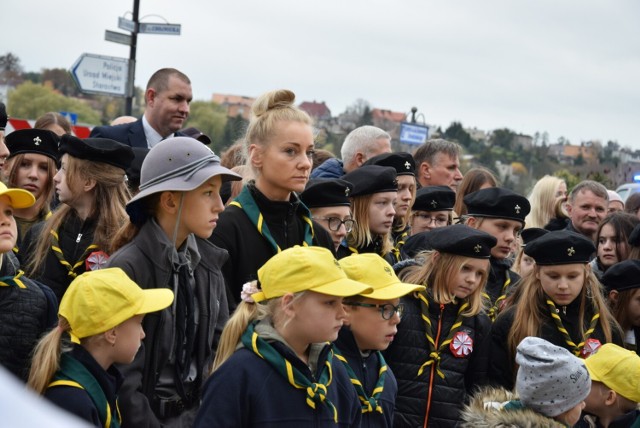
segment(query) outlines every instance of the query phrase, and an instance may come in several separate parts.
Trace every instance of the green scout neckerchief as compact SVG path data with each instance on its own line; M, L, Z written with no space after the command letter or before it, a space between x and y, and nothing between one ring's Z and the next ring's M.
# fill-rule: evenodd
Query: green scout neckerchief
M402 246L404 246L406 238L409 236L409 230L411 229L407 229L396 239L398 239L394 246L392 250L396 262L400 262L401 260L401 250Z
M112 418L111 408L100 385L93 375L87 369L87 368L74 358L63 352L60 362L60 368L55 375L53 380L48 386L48 388L59 386L67 386L79 388L85 390L97 408L100 419L102 421L104 428L116 428L120 427L121 417L116 399L116 418Z
M428 303L427 289L418 293L421 305L421 316L426 325L425 332L429 347L429 359L420 366L418 373L418 377L422 374L425 368L430 365L435 364L436 371L439 376L444 379L444 373L439 368L441 357L440 355L444 349L448 346L453 339L454 335L462 325L462 314L469 306L468 301L461 304L458 310L457 318L452 326L445 340L438 346L432 335L432 331L433 327L429 318L429 301ZM437 337L439 337L439 333L438 331Z
M56 230L51 230L51 248L61 264L67 269L68 273L67 273L72 279L77 277L78 273L77 274L76 269L80 267L84 264L87 257L92 251L98 248L98 246L94 244L90 244L86 249L80 258L73 266L65 259L59 243L59 238L58 234Z
M258 335L255 331L256 322L249 324L242 336L241 340L244 346L266 361L295 388L305 390L306 392L306 402L313 410L317 409L317 404L324 404L332 411L335 424L338 420L337 409L326 396L328 387L332 380L332 371L331 364L333 357L333 351L330 351L327 359L319 377L318 382L312 382L279 353L267 342Z
M594 330L601 315L597 312L592 317L589 328L585 331L583 340L577 344L573 341L568 332L564 327L557 308L555 304L551 299L547 299L546 302L550 310L550 314L558 329L564 338L571 351L577 356L580 356L586 341L587 341Z
M496 300L492 305L491 303L491 299L488 294L483 292L482 295L489 303L490 307L487 314L492 322L495 321L500 309L500 305L502 301L506 298L507 294L507 290L511 282L511 279L507 271L506 274L506 279L503 285L500 296Z
M276 253L282 252L280 248L275 241L256 203L247 186L244 186L240 193L229 205L234 205L242 209L246 214L250 220L256 227L258 231L269 243ZM311 218L311 214L309 210L304 204L300 204L299 209L303 210L302 218L305 222L304 229L304 239L303 246L309 246L314 245L312 241L314 236L313 225Z
M343 363L347 371L351 381L355 388L362 405L362 414L366 413L376 411L382 414L383 410L378 401L383 391L386 376L388 368L384 359L380 351L376 351L380 362L379 377L373 390L371 397L368 397L362 385L345 357L341 355L340 351L334 346L335 357Z
M17 274L14 276L9 275L9 276L0 277L0 286L12 286L20 288L27 288L23 281L19 278L25 274L22 270L19 270Z

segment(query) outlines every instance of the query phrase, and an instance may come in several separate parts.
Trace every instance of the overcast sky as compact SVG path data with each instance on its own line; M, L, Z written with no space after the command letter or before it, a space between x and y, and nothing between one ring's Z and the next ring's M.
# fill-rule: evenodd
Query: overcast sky
M192 79L195 100L209 100L214 92L253 96L283 86L296 92L298 101L325 101L335 116L360 97L374 107L407 112L416 105L427 123L445 128L454 120L466 126L487 130L505 127L524 134L547 131L553 143L562 135L574 144L591 139L616 140L622 145L640 150L640 3L636 0L519 0L452 0L435 2L428 0L220 0L140 0L140 21L181 23L182 36L142 35L138 37L136 85L144 87L151 73L162 67L177 67ZM15 0L4 2L0 27L1 53L14 52L27 72L56 67L70 68L82 52L128 58L128 47L103 40L105 29L118 31L118 16L132 17L133 0Z

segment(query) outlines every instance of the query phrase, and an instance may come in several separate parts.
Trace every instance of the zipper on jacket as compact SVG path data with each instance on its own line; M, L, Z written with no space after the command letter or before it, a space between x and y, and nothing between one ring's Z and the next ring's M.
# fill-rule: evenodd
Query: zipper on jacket
M429 388L428 390L427 403L423 428L426 428L428 425L428 419L430 411L430 407L432 399L433 384L435 371L436 371L437 362L434 362L431 367L430 374ZM435 348L437 351L439 344L439 340L441 332L443 314L445 306L444 304L440 304L440 312L438 315L438 325L437 332L435 340Z

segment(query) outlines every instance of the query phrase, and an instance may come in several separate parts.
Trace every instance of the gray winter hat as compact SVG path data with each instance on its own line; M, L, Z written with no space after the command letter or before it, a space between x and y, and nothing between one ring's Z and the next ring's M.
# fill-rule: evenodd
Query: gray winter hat
M524 406L549 417L554 417L571 409L583 401L589 394L591 387L591 379L583 361L565 349L554 345L543 339L535 337L527 337L517 346L516 362L519 366L515 387L521 401Z
M223 182L242 180L241 176L220 165L220 158L210 149L197 140L189 137L173 137L162 141L152 148L146 156L141 166L139 193L128 202L126 209L133 223L140 224L146 219L145 208L141 202L146 197L153 194L166 191L189 191L197 188L210 178L214 176L221 176Z

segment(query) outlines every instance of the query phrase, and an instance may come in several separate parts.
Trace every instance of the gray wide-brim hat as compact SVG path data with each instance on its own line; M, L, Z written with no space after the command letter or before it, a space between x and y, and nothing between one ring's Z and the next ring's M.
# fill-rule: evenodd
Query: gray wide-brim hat
M210 149L199 141L189 137L173 137L162 141L152 148L143 161L140 173L140 191L126 204L126 210L132 222L138 224L146 220L142 200L148 196L157 193L167 191L189 191L197 188L210 178L216 176L221 176L223 182L242 180L241 176L220 165L220 158Z

